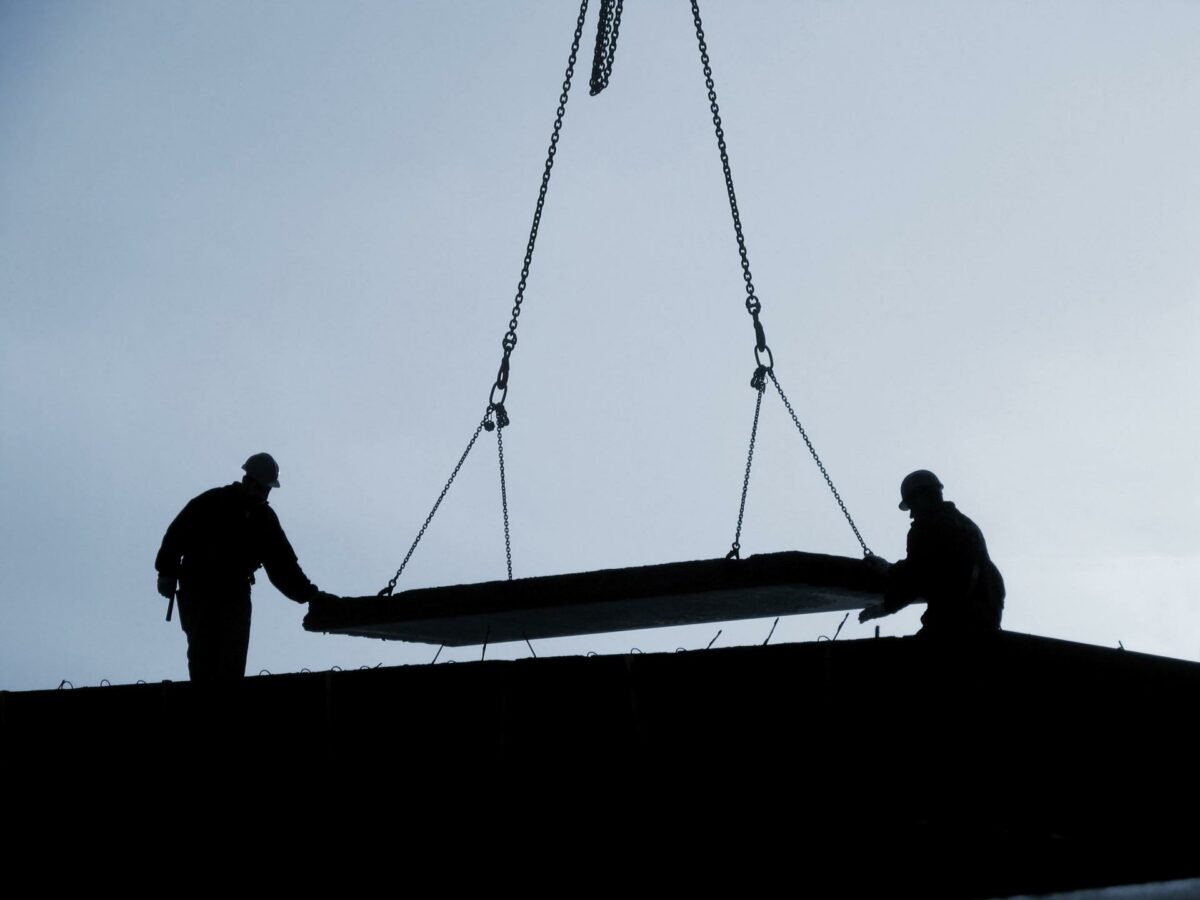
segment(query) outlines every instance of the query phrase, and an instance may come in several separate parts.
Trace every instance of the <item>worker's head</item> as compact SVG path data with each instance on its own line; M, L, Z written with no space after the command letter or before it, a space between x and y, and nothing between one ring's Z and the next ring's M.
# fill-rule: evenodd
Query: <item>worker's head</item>
M904 477L900 488L902 499L899 505L900 510L909 511L914 517L928 511L942 502L943 485L933 472L926 470L917 470Z
M279 488L279 469L278 465L271 455L266 453L257 453L248 458L242 468L245 473L243 483L250 487L259 488L264 491L264 496L273 488Z

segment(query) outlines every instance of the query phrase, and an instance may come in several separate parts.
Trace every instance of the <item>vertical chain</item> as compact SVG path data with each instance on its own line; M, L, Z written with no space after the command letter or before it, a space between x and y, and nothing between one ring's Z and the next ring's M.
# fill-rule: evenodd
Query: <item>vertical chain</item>
M503 427L496 427L498 446L500 481L507 570L507 578L510 582L513 578L512 567L512 557L509 518L506 488L506 478L504 452L502 435Z
M727 555L726 559L740 559L740 540L747 497L752 464L756 441L756 436L762 400L765 388L760 385L756 390L756 400L748 453L745 469L735 535L730 551Z
M773 370L769 370L767 374L775 386L791 418L808 449L864 552L865 556L869 557L874 555L867 545L832 480L782 388Z

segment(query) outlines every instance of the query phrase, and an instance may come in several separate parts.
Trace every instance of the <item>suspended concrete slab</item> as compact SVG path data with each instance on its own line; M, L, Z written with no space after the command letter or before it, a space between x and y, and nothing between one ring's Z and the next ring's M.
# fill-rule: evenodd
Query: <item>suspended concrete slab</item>
M883 578L862 560L792 551L758 555L742 560L716 559L444 587L411 590L387 597L338 598L313 601L303 622L307 631L352 635L451 646L465 646L810 613L861 609L882 599Z

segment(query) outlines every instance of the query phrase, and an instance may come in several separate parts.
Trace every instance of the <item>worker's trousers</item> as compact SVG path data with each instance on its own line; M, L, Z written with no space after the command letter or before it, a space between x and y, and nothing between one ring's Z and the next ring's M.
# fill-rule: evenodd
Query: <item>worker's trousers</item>
M214 682L241 679L245 673L251 621L250 589L248 583L244 588L237 586L227 590L181 588L177 597L181 624L188 641L188 665L190 679L194 682Z

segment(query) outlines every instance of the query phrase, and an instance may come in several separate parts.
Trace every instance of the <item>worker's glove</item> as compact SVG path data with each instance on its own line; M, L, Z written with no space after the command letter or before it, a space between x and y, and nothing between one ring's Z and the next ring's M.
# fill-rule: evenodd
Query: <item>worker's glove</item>
M157 590L160 595L169 600L174 598L176 591L176 578L164 575L159 575L157 581Z
M315 601L324 601L341 599L335 595L316 589L306 598L298 601L303 604Z
M864 623L870 620L880 618L889 614L888 611L883 603L878 603L863 609L860 613L858 619L860 623Z

